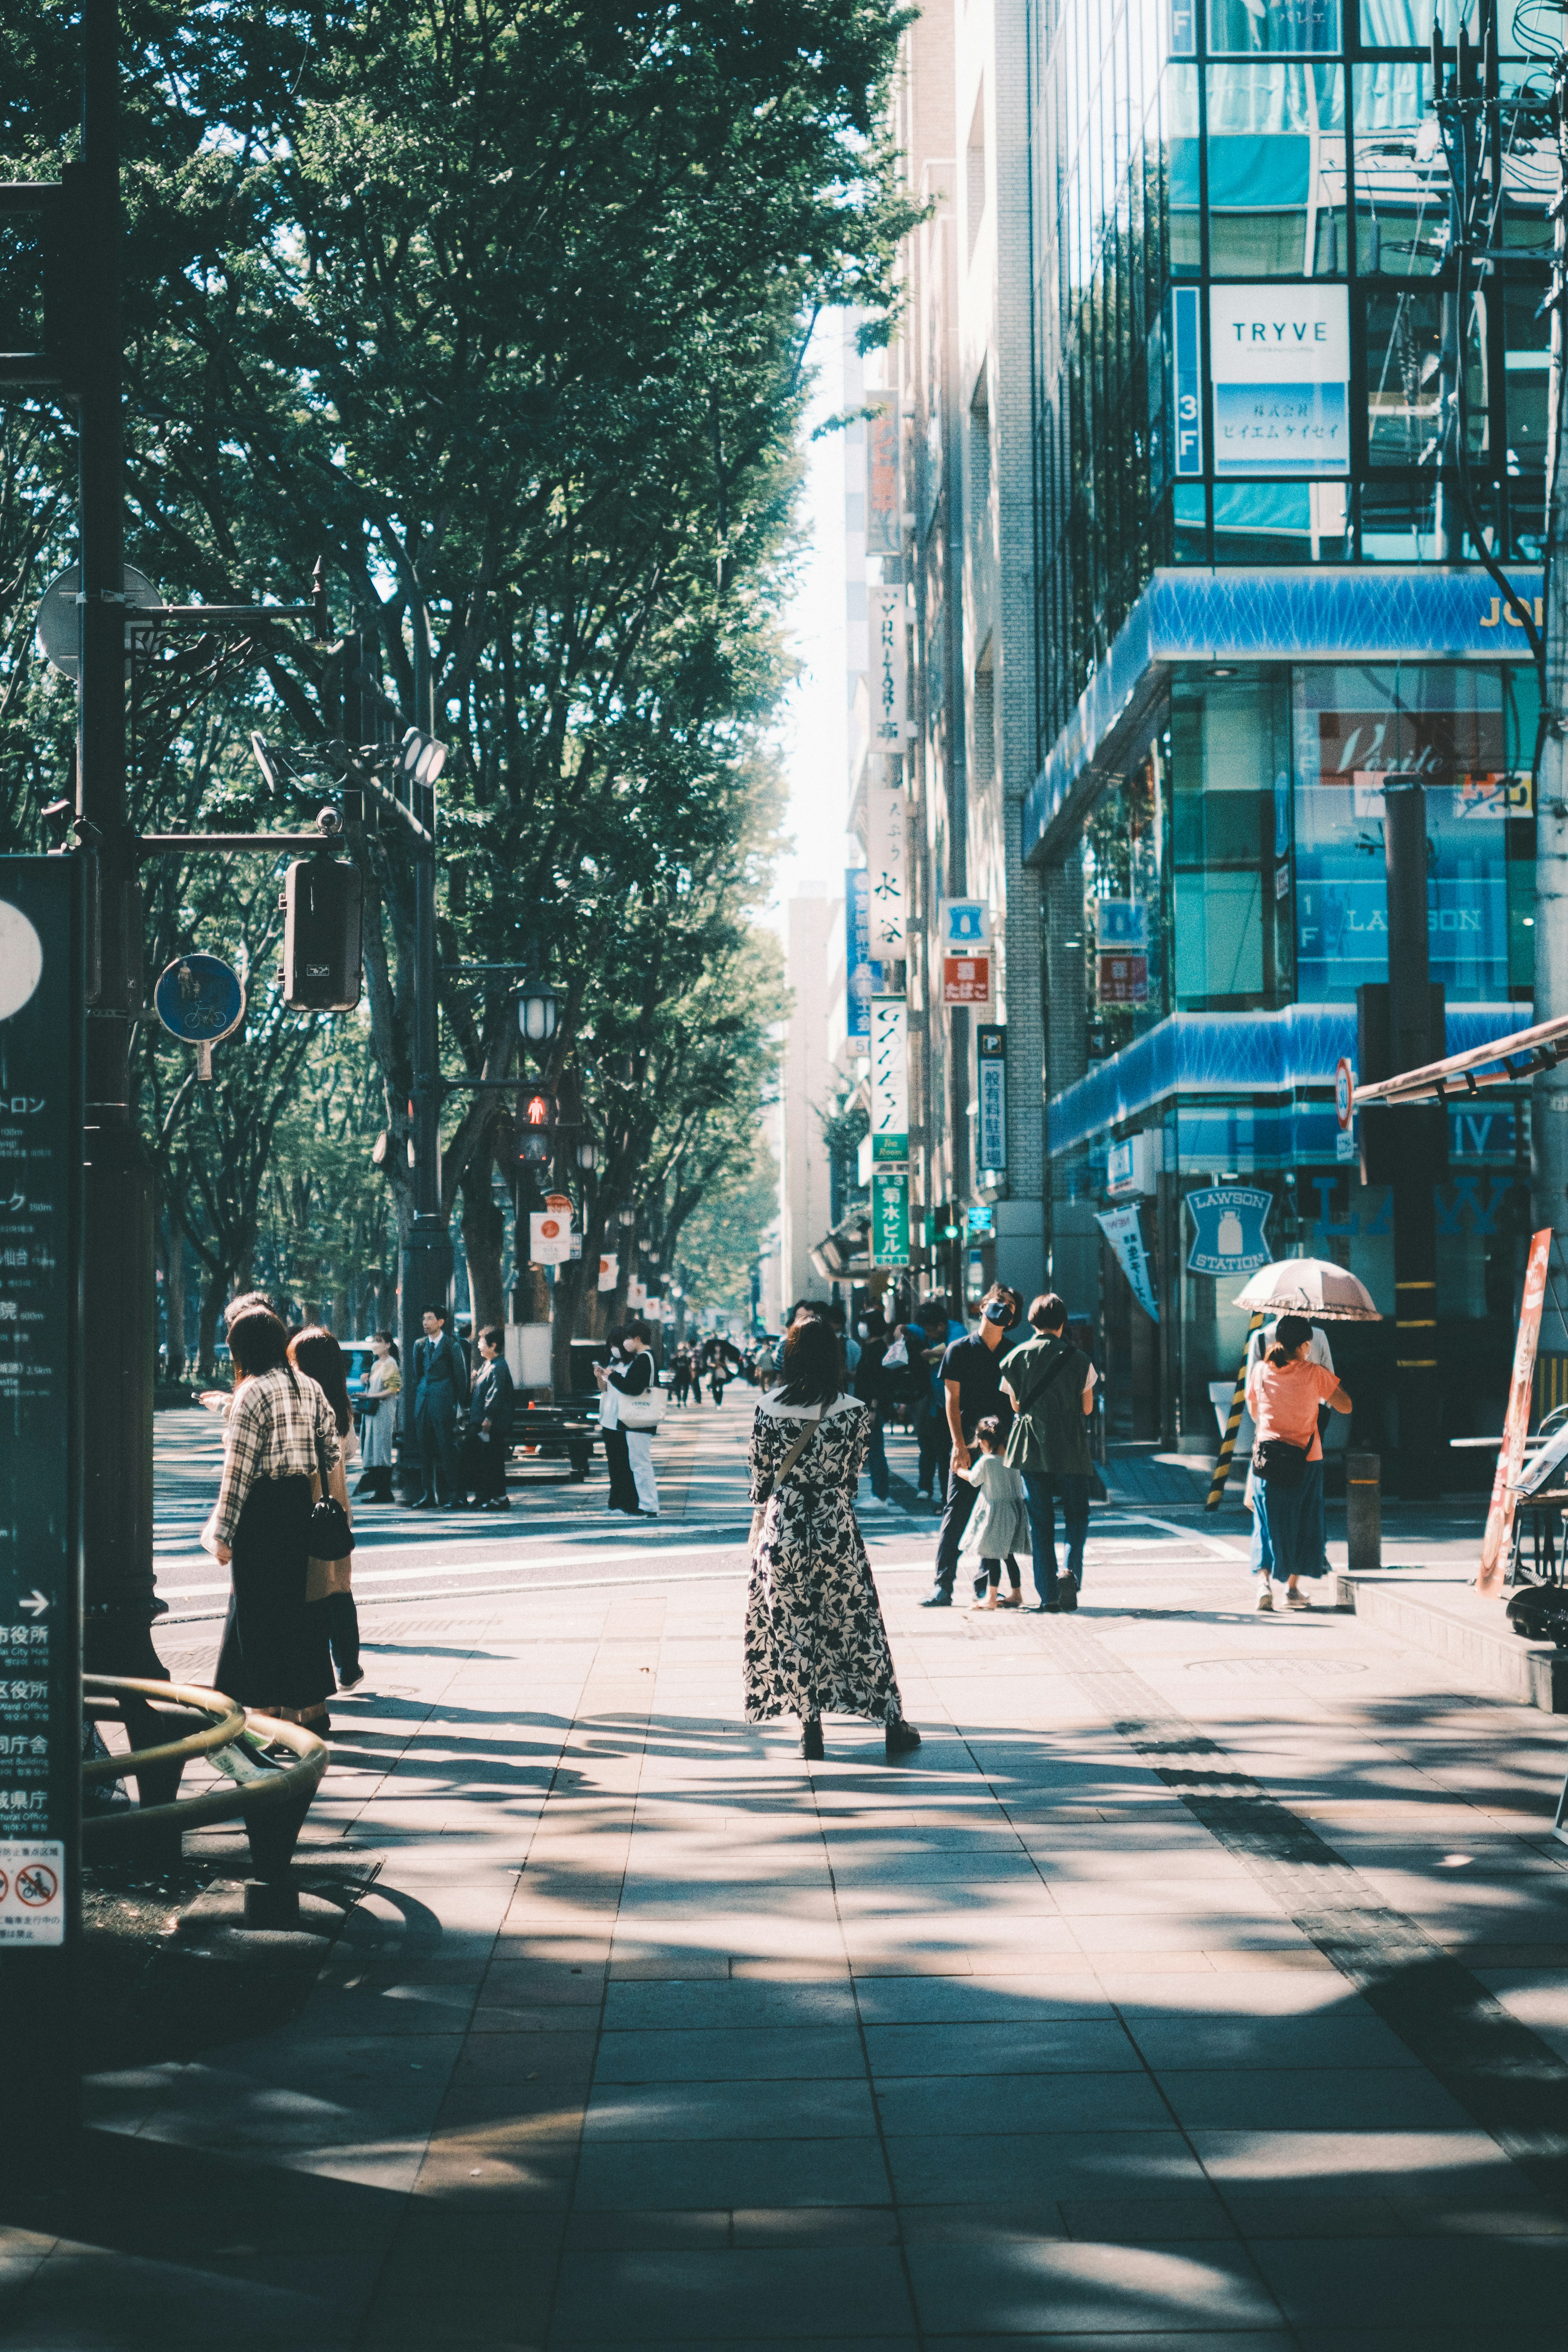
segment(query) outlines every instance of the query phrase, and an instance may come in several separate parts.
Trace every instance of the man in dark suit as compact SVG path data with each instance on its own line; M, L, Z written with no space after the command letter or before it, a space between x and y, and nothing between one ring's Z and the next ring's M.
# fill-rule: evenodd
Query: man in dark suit
M468 1368L460 1345L448 1331L446 1308L426 1309L423 1318L425 1337L416 1343L414 1353L415 1422L423 1468L424 1490L412 1507L462 1508L456 1415L470 1391Z

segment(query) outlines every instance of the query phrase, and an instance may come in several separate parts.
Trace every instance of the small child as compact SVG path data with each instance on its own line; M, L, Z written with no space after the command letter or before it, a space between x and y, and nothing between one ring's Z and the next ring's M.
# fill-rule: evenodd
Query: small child
M978 1423L976 1437L981 1452L960 1475L979 1490L979 1503L973 1511L961 1543L960 1566L968 1568L973 1575L976 1608L1021 1607L1021 1579L1015 1555L1028 1547L1030 1539L1024 1484L1020 1474L1002 1460L1002 1426L998 1416L989 1416ZM1010 1592L1005 1597L1000 1594L1001 1569L1005 1559L1009 1572Z

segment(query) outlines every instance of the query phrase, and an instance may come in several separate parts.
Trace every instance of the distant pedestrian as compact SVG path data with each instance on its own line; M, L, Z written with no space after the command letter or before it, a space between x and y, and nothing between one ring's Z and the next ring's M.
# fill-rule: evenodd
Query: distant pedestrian
M391 1333L380 1331L372 1336L373 1362L361 1408L363 1418L361 1454L363 1474L355 1491L356 1499L392 1501L396 1417L402 1383L397 1348Z
M727 1358L722 1343L716 1340L711 1342L705 1354L704 1368L707 1373L711 1402L716 1406L721 1406L725 1386L730 1376Z
M855 1396L867 1406L870 1415L866 1467L871 1488L871 1503L877 1507L888 1504L890 1495L890 1475L886 1455L883 1430L882 1363L888 1343L886 1320L879 1308L870 1307L861 1318L858 1327L859 1349L858 1361L850 1371L850 1386Z
M855 1514L854 1497L869 1436L869 1410L842 1391L838 1340L827 1322L815 1318L792 1326L784 1339L783 1383L757 1405L750 1450L753 1524L744 1654L745 1718L750 1723L794 1714L801 1724L800 1753L810 1760L824 1757L821 1717L826 1712L861 1716L883 1726L889 1761L917 1748L921 1735L905 1721L879 1604Z
M620 1426L618 1412L619 1390L599 1377L600 1367L595 1365L595 1374L600 1391L600 1423L609 1482L605 1508L608 1512L635 1516L638 1507L637 1491L630 1466L626 1433ZM626 1360L623 1350L624 1328L617 1326L606 1332L609 1370L624 1369Z
M228 1340L238 1380L225 1423L225 1457L217 1500L200 1539L215 1559L230 1569L232 1591L213 1685L239 1704L326 1732L334 1678L325 1612L307 1602L309 1529L316 1480L323 1465L329 1476L341 1457L333 1412L321 1388L287 1362L288 1333L281 1319L266 1308L248 1307L229 1325Z
M621 1347L626 1361L622 1368L595 1366L595 1377L602 1391L614 1391L617 1423L625 1439L627 1460L637 1499L626 1516L658 1518L659 1512L658 1487L652 1459L652 1434L658 1423L659 1398L650 1348L652 1331L647 1324L632 1320L626 1325Z
M471 1492L478 1507L499 1512L510 1509L506 1488L506 1463L511 1441L515 1391L510 1370L504 1359L504 1333L499 1326L487 1325L477 1335L481 1363L469 1397L468 1427L461 1457L461 1486L465 1501Z
M1286 1580L1286 1608L1303 1611L1311 1605L1299 1580L1314 1580L1325 1573L1321 1530L1322 1451L1318 1427L1318 1406L1326 1402L1335 1412L1350 1413L1352 1402L1332 1370L1310 1360L1311 1327L1305 1318L1289 1314L1279 1318L1273 1344L1247 1376L1247 1402L1257 1430L1255 1511L1260 1522L1266 1564L1260 1572L1255 1608L1263 1614L1274 1610L1272 1580Z
M340 1444L340 1457L321 1484L321 1490L334 1497L353 1520L347 1477L361 1452L347 1387L347 1364L338 1340L324 1326L307 1327L289 1343L288 1357L297 1372L318 1383L331 1408ZM324 1611L329 1643L340 1689L346 1692L363 1681L357 1610L352 1590L352 1553L338 1561L308 1560L307 1604Z
M940 1367L948 1342L945 1307L923 1307L917 1321L907 1328L906 1342L910 1362L913 1394L913 1430L917 1444L917 1486L920 1496L941 1502L945 1491L952 1441L945 1411L945 1401Z
M1007 1357L1003 1383L1016 1415L1007 1440L1005 1458L1023 1475L1032 1534L1033 1572L1038 1607L1046 1612L1076 1611L1084 1576L1092 1470L1089 1433L1097 1374L1089 1357L1069 1340L1067 1306L1059 1296L1049 1292L1035 1298L1027 1313L1032 1336ZM1066 1570L1058 1576L1054 1507L1060 1499L1067 1545Z
M693 1364L691 1348L683 1341L677 1349L671 1369L670 1393L672 1405L684 1409L690 1391Z
M1015 1342L1022 1305L1017 1292L1000 1283L993 1285L982 1303L980 1330L948 1345L940 1367L952 1447L944 1509L939 1531L934 1588L920 1605L926 1607L950 1607L963 1535L976 1499L975 1489L958 1474L969 1466L972 1444L979 1421L994 1412L1007 1428L1012 1410L1002 1391L1001 1361Z
M415 1424L422 1468L423 1488L411 1508L463 1507L458 1485L460 1465L456 1416L468 1395L470 1375L460 1345L447 1329L448 1317L445 1307L426 1309L423 1318L424 1338L416 1343L413 1373L415 1391Z
M1029 1543L1029 1528L1023 1478L1002 1459L1003 1428L998 1416L987 1416L978 1423L975 1434L979 1455L960 1474L979 1494L979 1506L969 1518L960 1552L960 1565L973 1573L976 1608L1021 1607L1021 1580L1016 1555ZM1004 1561L1009 1573L1010 1591L1005 1597L999 1592Z

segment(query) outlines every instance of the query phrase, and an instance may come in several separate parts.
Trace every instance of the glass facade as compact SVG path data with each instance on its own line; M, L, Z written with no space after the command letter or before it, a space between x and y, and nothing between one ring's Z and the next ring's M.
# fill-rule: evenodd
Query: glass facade
M1475 558L1444 431L1460 364L1468 394L1472 503L1489 548L1510 561L1537 562L1542 554L1549 326L1537 313L1546 281L1556 162L1523 134L1510 142L1488 248L1492 263L1456 322L1447 168L1430 105L1430 10L1409 0L1214 0L1194 12L1162 0L1041 0L1033 18L1032 141L1039 537L1039 755L1043 759L1154 568L1163 564L1405 563ZM1500 70L1505 89L1527 72L1528 13L1500 10ZM1173 295L1189 284L1199 291L1196 346L1184 373Z
M1152 0L1057 0L1034 14L1032 110L1039 710L1047 1110L1054 1230L1079 1236L1053 1274L1087 1307L1090 1248L1112 1431L1212 1452L1247 1326L1233 1301L1248 1276L1201 1265L1202 1194L1226 1183L1247 1192L1268 1255L1304 1253L1352 1265L1393 1318L1392 1195L1366 1183L1332 1108L1335 1062L1357 1055L1357 989L1388 979L1384 794L1419 782L1426 801L1431 977L1443 987L1450 1053L1528 1024L1532 985L1536 686L1518 616L1541 590L1550 325L1540 316L1556 165L1521 136L1510 145L1482 276L1458 318L1447 169L1431 108L1430 8L1388 0L1207 0L1196 10ZM1528 1215L1528 1104L1504 1088L1449 1120L1447 1174L1437 1187L1439 1352L1449 1434L1496 1427L1508 1385L1515 1267ZM1354 1443L1394 1447L1393 1320L1335 1337L1357 1403ZM1160 651L1159 573L1197 594L1205 570L1243 580L1202 660ZM1464 574L1465 614L1426 598L1477 559L1452 441L1463 388L1474 520L1520 587L1512 608L1479 570ZM1150 1325L1093 1218L1135 1203L1161 1300ZM1500 16L1502 88L1527 70L1519 22L1507 5ZM1119 732L1110 752L1095 748L1100 711ZM1302 603L1322 598L1320 625L1302 627Z

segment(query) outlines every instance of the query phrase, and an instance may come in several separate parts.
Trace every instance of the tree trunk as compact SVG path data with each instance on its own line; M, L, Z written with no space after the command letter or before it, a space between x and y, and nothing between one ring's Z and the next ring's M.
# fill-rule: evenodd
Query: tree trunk
M505 1227L504 1213L494 1198L489 1158L487 1154L465 1176L462 1182L462 1236L469 1286L475 1335L488 1324L503 1324L506 1318L501 1270Z
M221 1265L207 1272L203 1283L198 1326L197 1377L210 1382L216 1376L215 1350L216 1331L228 1284L227 1270Z
M172 1382L180 1381L185 1370L186 1268L185 1264L185 1238L178 1219L172 1210L166 1210L165 1272L166 1350L166 1378Z

